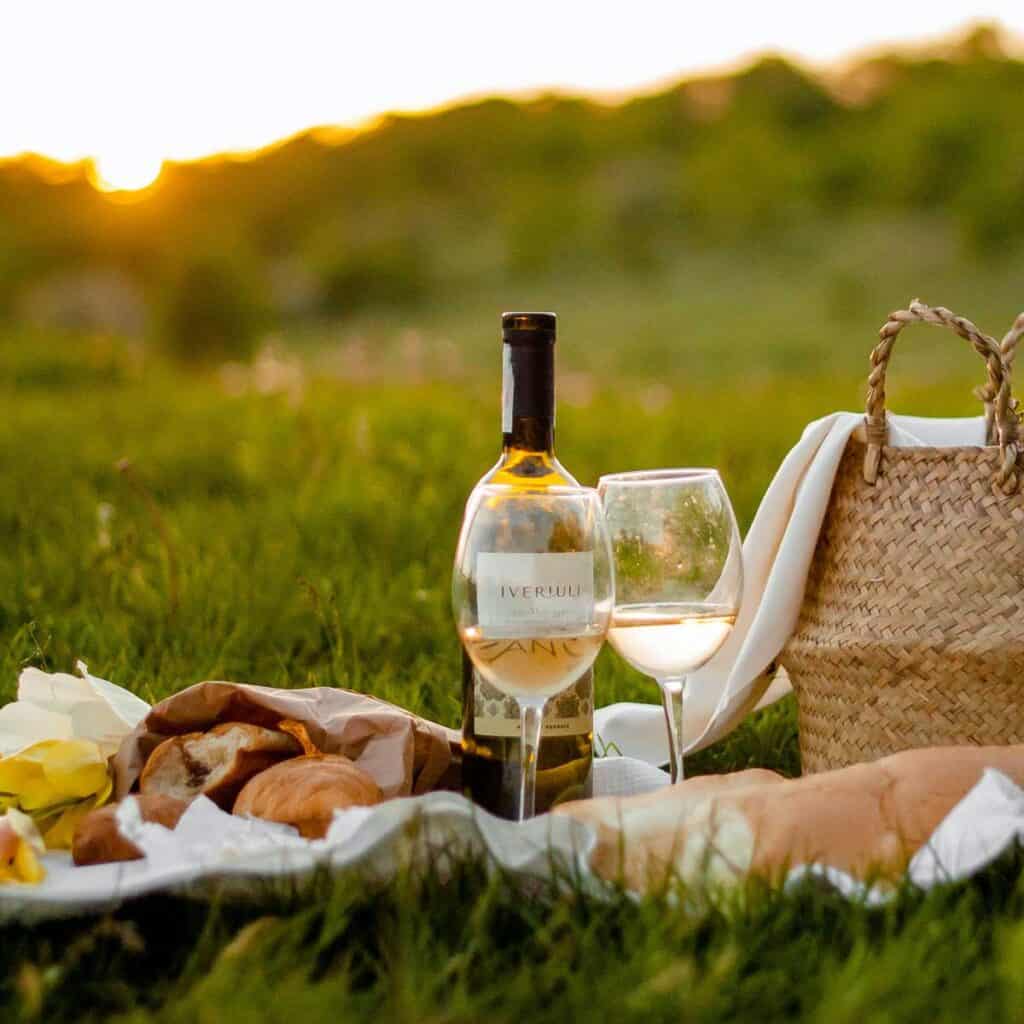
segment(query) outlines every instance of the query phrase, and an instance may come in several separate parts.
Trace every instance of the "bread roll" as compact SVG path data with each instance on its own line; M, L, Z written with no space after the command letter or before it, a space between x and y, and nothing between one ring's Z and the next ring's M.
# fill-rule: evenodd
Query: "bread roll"
M798 864L817 863L839 868L859 877L895 877L904 871L909 861L953 807L970 791L987 767L999 769L1019 784L1024 784L1024 746L932 748L899 753L874 762L786 781L771 773L745 772L728 776L695 778L650 794L627 798L602 798L563 805L552 812L570 815L597 827L599 843L591 863L596 873L640 891L657 885L676 874L688 882L708 877L737 878L751 873L776 879Z
M254 775L284 760L301 754L302 746L296 738L283 732L245 723L232 722L219 725L205 733L191 733L166 739L149 756L140 778L140 791L143 795L162 794L188 802L202 793L226 810L230 808L241 789Z
M86 814L75 828L72 846L72 856L76 866L142 859L143 853L119 832L116 817L118 804L109 804ZM155 822L168 828L174 828L188 806L186 802L158 793L152 793L136 797L140 814L144 821Z
M309 754L269 768L249 781L242 790L234 804L233 813L293 825L306 839L322 838L326 835L335 811L354 806L369 806L379 803L383 798L381 790L372 777L347 758L339 755Z

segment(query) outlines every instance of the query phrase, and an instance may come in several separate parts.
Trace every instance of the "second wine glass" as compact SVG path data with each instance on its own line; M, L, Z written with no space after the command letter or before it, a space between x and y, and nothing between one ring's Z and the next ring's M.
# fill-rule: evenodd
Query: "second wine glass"
M738 614L742 590L742 549L734 512L719 474L713 469L673 469L612 474L602 477L598 484L611 537L616 579L616 598L608 640L618 653L636 669L656 679L661 690L669 739L672 782L683 780L683 709L687 676L708 661L726 641Z

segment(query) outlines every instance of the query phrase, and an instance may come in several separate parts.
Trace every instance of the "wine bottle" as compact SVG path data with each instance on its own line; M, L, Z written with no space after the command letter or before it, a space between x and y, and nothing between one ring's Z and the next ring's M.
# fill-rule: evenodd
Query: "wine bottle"
M553 313L505 313L502 317L503 363L502 406L503 448L498 462L479 482L536 487L576 485L577 481L563 468L554 455L554 352L557 320ZM495 814L510 819L516 818L519 793L520 729L518 704L482 678L463 650L463 788L474 801ZM589 668L568 688L551 699L546 706L537 764L536 813L542 813L558 802L592 796L593 708L593 673Z

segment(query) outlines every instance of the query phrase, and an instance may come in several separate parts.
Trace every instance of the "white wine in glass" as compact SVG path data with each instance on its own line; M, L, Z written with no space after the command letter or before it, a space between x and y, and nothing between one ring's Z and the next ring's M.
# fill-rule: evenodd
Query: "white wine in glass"
M475 489L468 502L456 551L453 578L453 607L458 633L466 652L480 676L519 704L521 756L518 816L521 821L534 815L537 757L544 706L549 699L561 693L591 667L606 637L614 598L614 580L610 547L598 493L590 488L485 484Z
M550 698L563 690L593 663L605 639L604 630L597 627L577 632L539 637L509 637L490 634L479 626L469 626L462 633L462 642L481 675L495 687L518 700L534 697Z
M608 639L616 651L633 667L647 675L658 678L690 672L706 663L722 645L735 623L736 613L728 606L716 606L665 603L616 606L614 611Z
M656 470L602 476L599 485L612 544L616 578L616 602L609 631L609 643L630 665L659 682L670 743L670 764L673 783L683 778L683 711L686 677L707 662L722 647L735 623L742 591L742 551L733 510L718 473L713 470Z

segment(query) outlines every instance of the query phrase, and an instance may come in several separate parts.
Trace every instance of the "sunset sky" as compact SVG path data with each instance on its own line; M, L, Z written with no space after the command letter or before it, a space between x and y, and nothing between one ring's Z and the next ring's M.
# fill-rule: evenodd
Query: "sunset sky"
M94 157L100 175L112 187L139 188L157 176L162 161L258 147L315 124L357 125L386 110L422 110L465 97L495 92L519 94L546 88L614 94L649 87L682 73L727 65L769 48L818 65L887 43L935 39L973 20L995 20L1024 39L1024 4L1019 0L907 0L897 3L868 0L844 5L797 2L654 2L635 0L620 4L550 0L398 2L394 0L262 3L257 0L178 0L162 3L145 0L8 0L0 4L0 156L32 150L64 161Z

